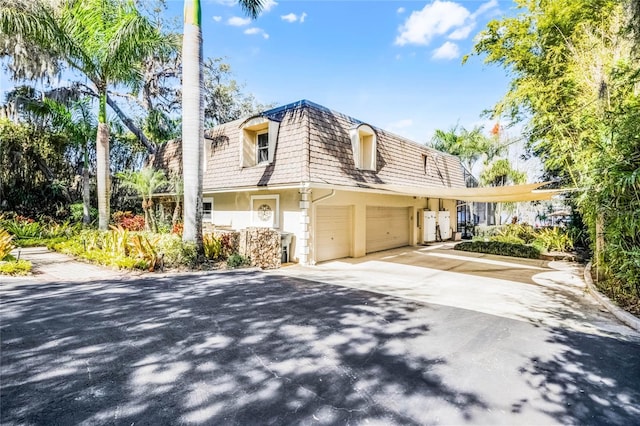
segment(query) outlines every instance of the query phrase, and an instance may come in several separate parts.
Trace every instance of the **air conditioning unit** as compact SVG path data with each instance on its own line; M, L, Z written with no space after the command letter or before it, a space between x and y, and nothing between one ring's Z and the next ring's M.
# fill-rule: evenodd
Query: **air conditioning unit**
M440 240L447 240L452 237L451 232L451 224L450 211L440 211L436 213L438 217L437 220L440 233Z
M422 213L422 238L423 242L432 242L436 241L436 220L437 216L435 211L423 210Z

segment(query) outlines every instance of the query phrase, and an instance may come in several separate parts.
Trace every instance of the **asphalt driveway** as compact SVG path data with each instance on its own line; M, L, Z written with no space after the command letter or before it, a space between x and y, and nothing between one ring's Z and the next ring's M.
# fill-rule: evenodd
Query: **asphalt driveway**
M489 313L444 303L424 301L326 283L341 269L345 283L354 287L361 276L344 261L314 268L316 276L298 267L271 273L255 271L118 278L89 282L53 282L18 280L0 284L1 309L0 326L1 349L0 422L4 425L29 424L152 424L583 424L638 424L640 413L640 340L636 334L600 325L572 327L573 322L589 323L592 317L574 318L568 326L561 321L534 320L523 314ZM405 268L428 268L397 263L396 286L403 281ZM542 285L497 279L496 283L534 287ZM369 260L369 267L383 268L391 259ZM436 297L441 290L423 286L422 295ZM394 281L381 274L378 285L393 287ZM468 283L485 276L469 274Z

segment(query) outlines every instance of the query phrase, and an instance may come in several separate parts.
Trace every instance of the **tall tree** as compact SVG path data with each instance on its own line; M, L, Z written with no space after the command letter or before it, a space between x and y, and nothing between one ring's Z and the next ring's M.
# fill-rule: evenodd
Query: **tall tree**
M50 117L54 128L67 133L71 141L71 145L82 152L82 182L83 222L86 226L91 223L90 212L90 183L89 160L89 144L95 139L97 126L96 118L92 110L91 99L87 97L76 98L75 93L68 97L56 96L55 90L52 97L46 97L42 99L31 101L27 109L43 117Z
M139 171L130 171L122 172L117 175L123 185L137 192L142 197L142 206L145 217L145 229L149 231L158 232L157 224L153 208L154 203L152 197L154 193L168 185L169 181L163 171L153 169L152 167L148 166Z
M430 146L437 150L449 153L458 156L470 173L479 159L484 158L485 163L489 163L496 157L504 153L506 146L501 143L497 137L493 138L485 135L482 127L474 127L471 131L457 124L446 131L439 129L436 130L430 142Z
M162 37L149 21L137 11L132 1L120 0L72 0L56 3L39 0L0 0L0 32L20 37L42 50L48 51L50 55L62 64L79 72L90 81L99 100L98 125L96 141L97 157L97 184L99 219L99 229L107 229L109 218L109 189L110 185L109 148L109 127L107 121L107 103L117 109L114 103L108 99L108 87L115 85L122 85L134 88L140 84L141 79L140 66L143 59L152 53L155 48L163 42Z
M528 147L542 160L547 177L557 177L566 183L580 189L574 198L576 210L582 214L595 249L594 262L605 274L609 295L640 306L640 177L640 90L640 66L637 57L639 3L635 0L618 1L608 0L518 0L520 14L491 22L477 39L473 52L485 55L485 61L503 66L512 77L510 89L505 97L494 109L496 113L527 122Z
M184 196L184 218L183 241L196 243L198 251L202 253L202 188L203 166L204 115L203 100L203 65L201 19L201 6L199 0L184 0L184 27L182 57L182 85L183 89L182 98L182 141ZM255 19L258 15L262 8L262 0L239 0L239 4L248 15Z

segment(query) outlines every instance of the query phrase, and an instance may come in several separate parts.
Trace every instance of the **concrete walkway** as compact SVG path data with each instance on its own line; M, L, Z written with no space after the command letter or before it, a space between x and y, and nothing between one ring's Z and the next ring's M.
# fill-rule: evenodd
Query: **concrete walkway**
M513 258L456 251L452 250L452 245L443 245L419 248L407 247L376 253L357 259L344 259L322 263L313 267L294 265L270 273L291 276L409 299L423 303L444 305L552 327L563 327L586 333L605 335L618 334L640 339L640 334L618 320L587 292L583 274L584 267L579 264L561 261L550 262L539 260Z
M124 278L133 274L129 271L113 269L80 261L72 257L59 253L51 251L44 247L19 248L20 258L31 261L33 266L32 271L32 275L23 277L0 277L0 280L26 280L33 281L34 278L40 281L80 281L85 282L97 279L111 279ZM18 248L11 253L16 257L18 256Z

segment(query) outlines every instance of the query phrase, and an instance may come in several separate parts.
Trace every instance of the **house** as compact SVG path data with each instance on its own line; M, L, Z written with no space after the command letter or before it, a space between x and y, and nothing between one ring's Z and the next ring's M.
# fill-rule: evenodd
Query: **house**
M457 157L437 151L374 126L308 101L304 100L265 111L258 115L226 123L205 132L205 167L203 185L203 222L218 229L242 229L248 227L270 227L293 236L289 250L289 260L307 264L345 257L361 257L368 253L404 246L422 244L425 240L448 239L457 228L456 213L458 206L454 198L412 195L410 191L397 191L397 187L420 188L437 194L466 187L464 168ZM152 160L155 167L181 170L180 142L171 142L161 148Z

